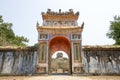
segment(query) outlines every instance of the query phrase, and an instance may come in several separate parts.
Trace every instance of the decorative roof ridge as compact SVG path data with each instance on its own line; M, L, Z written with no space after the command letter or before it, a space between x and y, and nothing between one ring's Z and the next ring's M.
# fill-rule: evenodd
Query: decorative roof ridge
M62 13L60 8L59 11L60 12L55 12L50 10L52 9L48 9L46 13L44 12L40 13L43 15L74 15L79 16L79 12L74 13L73 9L69 9L69 11L63 12Z

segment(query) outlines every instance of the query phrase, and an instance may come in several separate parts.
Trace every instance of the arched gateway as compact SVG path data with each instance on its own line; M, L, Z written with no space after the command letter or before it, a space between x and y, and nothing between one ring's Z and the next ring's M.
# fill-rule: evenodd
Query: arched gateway
M37 23L38 39L39 46L38 49L38 62L36 68L36 72L39 73L46 73L51 74L52 72L61 73L66 71L69 74L80 73L82 70L82 66L81 51L82 45L81 47L82 37L82 32L84 24L84 23L80 26L82 27L78 26L78 25L77 21L79 16L79 12L76 13L75 14L71 8L68 12L61 12L61 10L58 11L60 12L54 12L50 10L52 9L48 9L48 11L46 13L42 12L42 16L43 20L42 26L41 26ZM66 53L68 55L69 61L67 61L66 62L68 62L69 68L65 68L61 67L56 68L54 69L56 70L52 71L53 69L51 65L52 63L52 55L57 51L62 51ZM59 65L63 65L64 66L66 64L61 64L65 62L64 60L67 60L63 58L60 58L60 61L64 61ZM59 58L58 61L60 63L59 60ZM53 59L56 60L57 60L57 59ZM60 53L59 55L61 55Z

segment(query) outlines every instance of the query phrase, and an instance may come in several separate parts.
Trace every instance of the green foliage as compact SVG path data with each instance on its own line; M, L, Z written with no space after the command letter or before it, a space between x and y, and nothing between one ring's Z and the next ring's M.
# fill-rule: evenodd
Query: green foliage
M115 40L115 45L120 45L120 16L115 16L114 19L114 21L110 21L110 26L109 31L106 35L110 38L113 38L111 39Z
M38 43L35 43L34 46L36 48L38 48Z
M23 36L20 37L15 35L12 29L12 23L8 23L4 22L4 19L3 21L2 16L0 16L0 46L4 46L5 44L5 46L12 45L22 46L26 46L26 44L25 43L29 41L28 39L23 37Z
M13 43L17 45L18 46L26 46L25 42L29 42L29 40L28 39L23 37L24 36L18 37L20 36L15 36L15 40L14 38Z

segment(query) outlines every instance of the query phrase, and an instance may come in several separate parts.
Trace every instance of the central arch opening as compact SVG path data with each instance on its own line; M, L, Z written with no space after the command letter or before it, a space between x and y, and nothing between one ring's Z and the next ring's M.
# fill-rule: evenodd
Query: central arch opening
M49 58L48 63L49 65L48 66L49 74L71 74L72 68L72 61L71 57L72 59L71 50L71 45L69 40L65 37L61 36L57 36L57 37L52 38L49 43Z

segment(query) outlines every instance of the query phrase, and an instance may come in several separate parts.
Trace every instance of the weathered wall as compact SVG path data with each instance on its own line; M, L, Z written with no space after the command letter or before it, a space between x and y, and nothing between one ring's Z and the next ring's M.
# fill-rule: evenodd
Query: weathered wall
M113 47L107 46L108 47L102 46L104 47L100 46L86 46L84 47L83 48L83 55L82 53L83 63L84 69L86 73L93 73L98 74L96 73L101 74L108 74L113 73L120 74L120 47L116 47L112 46Z
M120 74L120 47L112 47L108 46L108 47L97 46L93 47L89 46L85 46L83 47L82 58L83 64L83 68L85 72L86 73L90 73L95 74L93 73L104 74L115 73ZM36 69L37 59L37 50L32 47L20 48L22 47L12 48L1 48L0 46L0 75L19 75L34 74Z
M7 75L5 74L10 75L20 75L29 74L33 74L35 73L35 69L36 61L37 60L36 57L36 50L33 49L35 48L29 48L31 47L27 48L29 47L23 48L19 47L15 48L10 48L11 47L7 48L0 48L0 74L3 75Z

